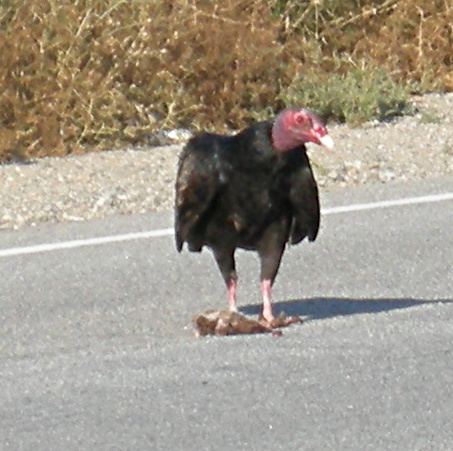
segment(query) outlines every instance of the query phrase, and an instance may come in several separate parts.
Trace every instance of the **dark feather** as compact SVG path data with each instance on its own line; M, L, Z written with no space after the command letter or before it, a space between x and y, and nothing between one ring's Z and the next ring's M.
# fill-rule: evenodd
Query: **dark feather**
M199 251L205 245L214 248L242 248L258 250L268 247L265 241L271 241L277 246L288 241L295 244L307 237L312 242L317 236L320 218L318 192L307 155L303 146L285 153L278 153L271 144L271 122L263 122L254 125L231 137L205 133L192 138L183 150L180 159L176 185L175 229L177 250L181 250L184 242L188 243L190 250Z
M312 242L317 236L320 218L318 192L304 145L288 151L278 151L272 144L272 122L260 122L231 137L204 133L193 138L187 143L180 156L176 185L175 224L176 247L180 252L185 241L190 251L200 252L205 245L212 249L217 263L228 288L237 278L234 256L235 248L242 248L257 251L261 262L261 280L273 282L277 274L286 243L297 244L306 237Z

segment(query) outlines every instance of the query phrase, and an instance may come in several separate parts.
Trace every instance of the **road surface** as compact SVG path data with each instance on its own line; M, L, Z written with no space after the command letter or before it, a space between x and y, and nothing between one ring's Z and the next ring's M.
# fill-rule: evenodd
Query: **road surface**
M111 218L99 221L45 226L0 232L0 450L453 450L453 178L400 185L392 184L322 194L323 216L319 240L292 247L286 253L274 290L276 309L303 316L307 321L284 330L281 338L268 335L194 339L190 325L190 316L205 309L226 306L225 291L210 252L176 254L171 233L171 213ZM247 314L259 313L260 303L257 257L251 253L239 252L239 303Z

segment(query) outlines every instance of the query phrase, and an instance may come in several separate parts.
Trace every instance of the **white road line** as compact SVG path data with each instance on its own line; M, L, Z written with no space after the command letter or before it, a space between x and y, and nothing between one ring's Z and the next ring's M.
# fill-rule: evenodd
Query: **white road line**
M53 243L45 243L36 245L12 248L0 250L0 257L5 257L36 253L56 251L57 250L69 249L106 244L118 242L154 238L171 235L173 233L173 229L167 228L169 229L161 229L143 232L132 233L100 237L84 239Z
M164 237L173 235L173 228L167 228L148 231L84 239L53 243L45 243L41 244L0 250L0 258L61 250L100 245L118 242L137 240ZM395 207L409 205L440 202L453 200L453 193L438 194L381 201L326 208L322 210L322 215L337 214Z
M358 211L378 209L417 204L432 203L453 200L453 193L445 193L439 194L405 198L383 201L378 201L370 203L356 204L329 208L322 210L322 214L326 215L329 214L335 214Z

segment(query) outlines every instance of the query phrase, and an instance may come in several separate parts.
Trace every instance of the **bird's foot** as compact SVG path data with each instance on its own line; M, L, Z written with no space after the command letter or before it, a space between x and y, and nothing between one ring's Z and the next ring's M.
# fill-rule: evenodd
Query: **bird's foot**
M260 316L258 321L264 326L269 328L273 328L273 324L275 320L275 318L272 313L270 314L265 314L265 312L263 311Z
M263 303L263 307L259 320L262 324L272 328L272 324L275 319L270 302L265 297L265 301Z
M266 319L262 313L258 321L265 326L271 329L286 327L296 323L302 323L303 321L301 317L295 316L287 316L285 313L281 312L277 317L271 316L271 318L267 317Z

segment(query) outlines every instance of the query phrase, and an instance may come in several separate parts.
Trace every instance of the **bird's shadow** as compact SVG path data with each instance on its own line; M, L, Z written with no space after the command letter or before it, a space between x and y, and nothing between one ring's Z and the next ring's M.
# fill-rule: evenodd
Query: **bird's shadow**
M375 313L404 309L427 304L453 303L452 299L429 300L423 299L399 298L382 298L370 299L338 298L320 297L315 298L287 300L273 303L274 314L277 315L282 312L290 316L299 316L309 320L318 320L332 317L358 314ZM259 304L249 304L239 308L240 312L247 315L256 315L260 314L262 306Z

